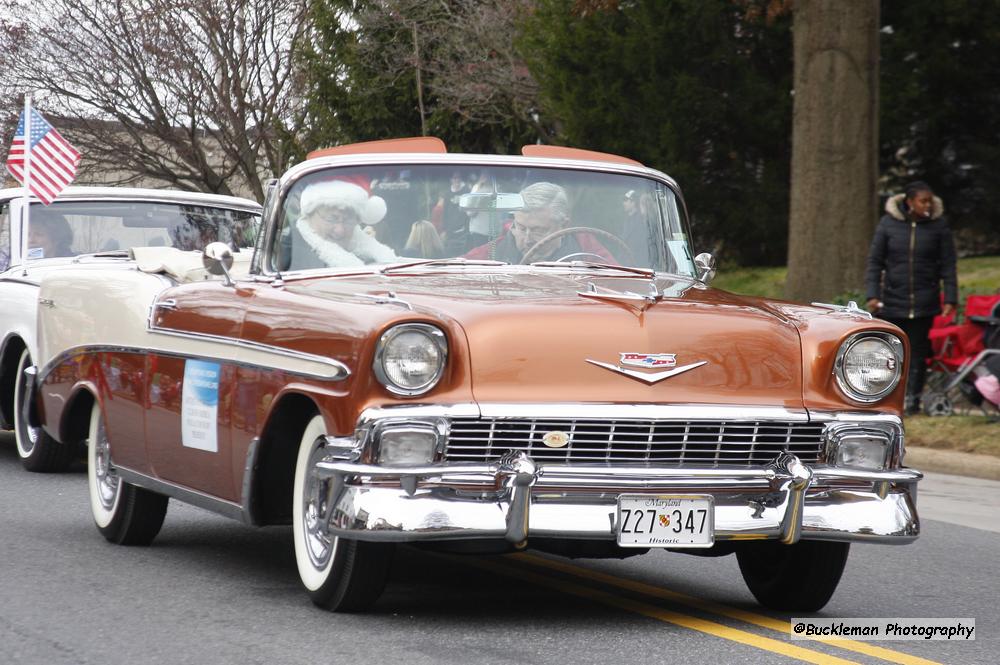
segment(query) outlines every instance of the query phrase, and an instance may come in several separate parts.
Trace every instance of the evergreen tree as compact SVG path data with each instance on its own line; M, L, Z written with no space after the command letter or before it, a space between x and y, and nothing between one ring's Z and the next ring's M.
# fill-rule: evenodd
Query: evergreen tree
M1000 150L996 141L1000 133L1000 77L1000 3L995 0L882 0L880 157L884 194L897 193L906 182L918 179L927 181L945 201L945 209L953 227L960 229L960 248L976 253L1000 251L1000 234L996 234L997 214L994 204L995 193L1000 189Z
M696 246L717 252L723 260L749 264L783 263L786 258L791 115L790 84L792 71L791 40L788 12L769 17L751 0L643 0L585 3L574 0L542 0L525 24L521 48L541 88L543 119L558 126L560 138L570 145L627 155L673 176L682 187L693 222Z

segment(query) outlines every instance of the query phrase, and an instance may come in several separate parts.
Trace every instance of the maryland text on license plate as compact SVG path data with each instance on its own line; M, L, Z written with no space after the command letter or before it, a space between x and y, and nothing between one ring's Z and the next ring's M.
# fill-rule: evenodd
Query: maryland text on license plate
M620 547L711 547L714 543L714 519L713 500L712 496L690 495L621 495L618 499L617 539Z

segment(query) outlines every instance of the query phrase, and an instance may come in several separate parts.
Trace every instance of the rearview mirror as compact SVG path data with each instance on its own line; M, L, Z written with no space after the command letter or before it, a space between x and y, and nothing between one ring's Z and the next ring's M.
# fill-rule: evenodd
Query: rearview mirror
M476 192L460 195L459 200L459 207L464 210L475 211L512 211L524 209L524 201L521 195L517 193Z

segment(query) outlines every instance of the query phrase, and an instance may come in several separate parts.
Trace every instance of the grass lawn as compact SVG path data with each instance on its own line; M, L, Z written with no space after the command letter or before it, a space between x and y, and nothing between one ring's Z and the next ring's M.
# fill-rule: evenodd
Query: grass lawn
M990 422L985 416L961 415L941 417L915 416L905 418L907 445L979 453L1000 457L1000 422ZM752 295L783 299L786 267L746 268L724 268L720 270L712 285L725 290L744 295ZM988 294L997 292L1000 287L1000 256L964 258L958 261L958 274L961 301L969 294ZM855 299L863 306L863 294L855 292L833 302Z
M732 268L722 267L712 285L721 289L744 295L752 295L783 299L787 271L786 267L764 267ZM958 271L960 294L962 300L969 294L989 294L997 292L1000 287L1000 256L989 256L960 259L958 263ZM858 305L863 305L862 285L859 284L857 293L845 294L846 297L858 300Z
M984 454L1000 457L1000 423L989 421L985 416L957 415L934 417L920 415L905 418L906 445Z

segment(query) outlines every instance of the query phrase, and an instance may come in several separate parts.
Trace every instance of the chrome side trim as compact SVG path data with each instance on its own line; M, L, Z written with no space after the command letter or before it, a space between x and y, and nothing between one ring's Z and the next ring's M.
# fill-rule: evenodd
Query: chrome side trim
M158 295L149 307L146 318L146 333L221 345L246 351L250 353L272 354L301 362L317 364L331 368L324 372L290 368L285 365L269 364L246 359L230 358L228 356L172 352L165 350L160 351L150 347L149 351L165 355L172 355L176 357L196 357L217 360L242 366L267 369L277 369L304 376L325 380L340 381L349 377L351 372L347 365L335 359L230 337L183 331L159 327L154 324L157 310L164 309L175 311L179 308L175 299L160 300Z
M249 518L244 513L243 507L239 504L217 498L199 491L189 489L116 465L115 469L123 480L137 486L213 512L249 524Z
M303 370L287 370L293 373L326 380L340 381L349 377L351 373L347 365L331 358L285 349L280 347L220 336L197 333L175 331L159 328L151 328L148 333L223 345L251 352L276 355L286 358L322 365L330 368L329 372L311 372ZM224 356L216 356L233 363L256 367L286 370L286 366L271 365L247 360L229 359ZM197 357L210 357L199 353ZM192 354L173 353L186 356Z
M208 360L234 366L286 372L295 375L332 381L340 381L346 379L350 373L343 364L328 358L316 357L308 359L314 362L330 366L333 370L325 373L294 369L279 365L262 363L227 356L176 351L157 347L140 347L109 345L82 345L64 350L47 362L39 372L39 384L44 383L50 373L61 364L73 356L100 353L128 353L140 355L156 354L161 356L184 359L195 358ZM300 361L305 358L295 357Z

